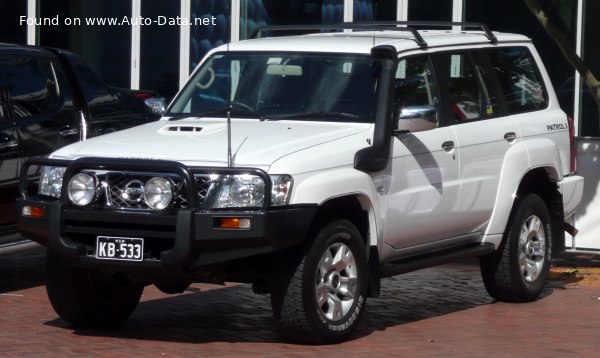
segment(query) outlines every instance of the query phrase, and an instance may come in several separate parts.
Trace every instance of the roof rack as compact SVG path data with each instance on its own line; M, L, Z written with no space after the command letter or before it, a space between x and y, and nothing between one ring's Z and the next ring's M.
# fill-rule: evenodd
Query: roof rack
M484 32L490 43L495 44L499 41L486 24L481 23L469 22L451 22L429 21L378 21L374 22L345 22L334 24L296 25L278 25L259 27L251 34L250 39L256 38L262 31L296 31L319 30L329 30L332 32L345 29L354 30L371 30L380 31L384 30L393 31L410 32L413 36L415 41L420 48L424 49L428 47L426 42L416 28L410 26L429 27L460 27L464 29L469 28L479 28Z
M423 49L427 48L427 44L416 28L404 27L398 27L394 25L380 25L377 23L361 23L341 22L343 23L332 24L298 25L277 25L261 27L254 30L250 37L250 39L256 38L260 32L267 31L295 31L318 30L329 30L332 32L345 29L356 30L389 30L407 32L411 32L416 43Z
M354 22L354 24L368 26L366 27L377 26L384 26L387 30L389 26L408 26L431 27L435 28L444 27L462 27L463 29L472 28L477 28L484 32L485 35L492 44L496 44L499 41L486 24L475 22L455 22L433 21L377 21L373 22Z

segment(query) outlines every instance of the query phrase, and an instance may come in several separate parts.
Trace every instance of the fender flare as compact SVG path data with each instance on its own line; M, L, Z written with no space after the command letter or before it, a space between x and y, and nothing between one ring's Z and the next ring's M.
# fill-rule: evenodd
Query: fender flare
M339 198L352 196L356 198L364 211L368 213L369 236L366 240L368 246L378 246L378 237L382 230L381 226L383 220L381 220L385 214L377 204L377 190L372 177L366 173L356 170L351 167L341 167L333 170L324 171L319 173L310 173L310 175L302 175L298 176L298 184L294 183L290 202L295 203L315 203L322 206L328 202Z
M557 182L562 181L562 174L559 151L555 143L547 138L536 138L525 141L522 141L516 144L508 150L504 158L502 170L501 170L494 208L488 224L484 234L484 242L493 242L497 248L500 244L516 199L519 188L525 177L534 170L541 168L545 170L550 180ZM548 153L554 153L550 156Z

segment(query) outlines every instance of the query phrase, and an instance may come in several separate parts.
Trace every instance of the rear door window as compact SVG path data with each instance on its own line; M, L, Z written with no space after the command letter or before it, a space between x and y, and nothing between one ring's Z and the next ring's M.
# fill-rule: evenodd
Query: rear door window
M459 51L455 52L441 53L437 55L437 75L448 96L445 106L447 107L445 112L450 114L451 122L459 123L496 117L500 115L500 109L494 87L490 77L477 52L471 51Z

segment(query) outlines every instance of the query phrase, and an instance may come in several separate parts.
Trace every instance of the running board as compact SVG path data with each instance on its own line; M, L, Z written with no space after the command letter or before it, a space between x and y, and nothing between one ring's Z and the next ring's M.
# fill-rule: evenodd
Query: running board
M382 265L379 268L380 277L388 277L397 275L452 262L464 259L482 256L494 253L496 246L492 243L482 243L475 246L471 245L441 252L437 252L430 255L421 255L405 259L393 261Z

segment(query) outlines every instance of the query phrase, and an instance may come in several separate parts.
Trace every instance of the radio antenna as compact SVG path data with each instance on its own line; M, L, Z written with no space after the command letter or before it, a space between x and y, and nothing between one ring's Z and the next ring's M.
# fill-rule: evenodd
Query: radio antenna
M227 164L228 168L233 166L232 155L232 151L231 130L231 111L232 107L230 103L228 110L227 111L227 135L228 139L227 148Z

